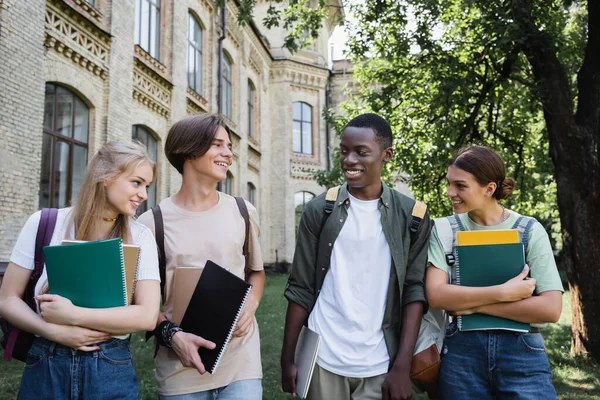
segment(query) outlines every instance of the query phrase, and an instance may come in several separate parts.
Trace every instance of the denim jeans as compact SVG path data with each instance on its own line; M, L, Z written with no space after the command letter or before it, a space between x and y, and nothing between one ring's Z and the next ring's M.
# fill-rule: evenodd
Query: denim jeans
M442 361L439 380L438 393L439 399L478 399L503 400L508 399L531 400L549 400L556 399L556 393L551 381L552 376L548 359L545 351L543 336L539 333L519 333L507 331L458 331L458 326L454 323L448 327L442 351Z
M83 399L116 399L139 399L138 384L129 347L129 341L112 338L105 342L99 344L100 350L91 352L78 351L43 338L36 338L28 354L22 377L19 395L19 400L62 399L68 400Z
M159 396L159 400L262 400L262 383L261 379L250 379L246 380L235 381L226 386L215 389L199 392L179 395L163 396Z

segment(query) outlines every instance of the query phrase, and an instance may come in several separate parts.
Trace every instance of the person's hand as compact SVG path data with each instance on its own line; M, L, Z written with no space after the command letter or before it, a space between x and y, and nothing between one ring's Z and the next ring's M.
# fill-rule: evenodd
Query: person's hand
M77 320L79 307L74 306L70 300L61 296L53 294L43 294L37 296L36 299L39 303L40 314L45 321L56 324L65 325L78 325Z
M382 400L405 400L412 399L412 385L409 374L409 370L404 369L393 366L389 373L387 375L382 386Z
M234 337L242 337L248 334L252 326L254 319L255 313L260 303L251 296L249 296L247 301L244 306L242 313L239 318L235 329L232 335Z
M199 356L198 349L202 347L209 349L214 349L216 344L201 337L187 332L179 331L174 334L171 341L172 347L183 365L186 367L192 367L197 369L200 374L204 374L206 370Z
M515 277L509 280L502 285L503 297L502 301L507 302L519 301L520 300L531 297L535 289L536 284L536 280L532 278L528 278L529 268L526 264L521 273Z
M110 339L111 335L107 333L77 326L70 326L54 324L49 324L50 327L47 339L61 344L71 348L87 352L92 351L99 350L99 346L95 345Z
M296 387L297 369L296 365L291 362L282 363L282 389L284 392L292 394L293 397L296 397L296 393L295 391Z

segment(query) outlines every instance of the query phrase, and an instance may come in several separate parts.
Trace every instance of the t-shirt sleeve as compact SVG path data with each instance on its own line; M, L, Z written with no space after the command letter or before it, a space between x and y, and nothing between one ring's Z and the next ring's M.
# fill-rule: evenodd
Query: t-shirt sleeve
M140 224L136 227L141 230L136 243L140 248L140 262L138 267L137 280L156 280L160 281L160 277L158 263L158 254L156 242L154 236L147 226Z
M37 232L41 217L41 211L38 211L29 217L22 229L18 237L10 258L11 262L19 266L29 270L34 270L35 246Z
M262 254L259 237L260 235L260 230L258 214L256 208L250 203L246 202L249 214L250 224L248 243L248 268L253 271L260 271L264 269Z
M536 280L536 286L535 293L538 294L546 291L557 290L565 292L559 275L549 237L543 226L537 221L532 227L530 232L527 253L527 263L530 268L530 276Z
M443 270L444 272L448 272L448 267L443 247L439 239L437 231L437 227L434 225L430 238L428 253L428 264L434 266L439 269Z

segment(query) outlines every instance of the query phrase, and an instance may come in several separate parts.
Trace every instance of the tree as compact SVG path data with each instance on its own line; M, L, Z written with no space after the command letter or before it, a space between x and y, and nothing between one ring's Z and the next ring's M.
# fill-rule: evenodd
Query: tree
M600 292L596 290L600 275L597 263L600 258L600 168L598 156L600 135L600 1L562 0L378 0L363 2L352 7L358 21L351 27L350 54L356 66L354 73L362 88L361 93L343 106L347 116L370 110L387 117L396 133L394 166L410 175L410 186L416 196L425 199L434 215L441 215L450 211L445 196L444 175L448 159L457 148L477 141L492 146L501 153L518 185L511 207L539 218L547 228L556 231L557 246L562 246L561 259L568 276L573 312L572 354L588 354L600 363Z

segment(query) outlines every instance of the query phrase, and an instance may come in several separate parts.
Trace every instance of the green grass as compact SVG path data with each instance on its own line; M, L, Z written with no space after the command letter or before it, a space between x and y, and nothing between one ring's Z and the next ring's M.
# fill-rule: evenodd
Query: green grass
M572 358L569 353L571 332L570 325L571 314L569 294L565 293L563 300L563 312L560 322L545 329L544 334L547 350L554 376L554 383L560 400L583 400L600 399L600 369L590 361L579 357ZM268 276L264 296L257 315L260 327L263 376L264 399L269 400L290 399L280 390L280 376L279 359L283 334L284 321L287 302L282 295L287 278L283 276ZM132 339L132 351L140 385L140 394L143 399L156 399L152 356L154 350L152 342L146 343L142 334L135 334ZM0 360L0 398L5 399L15 399L18 390L23 364L16 361L10 363Z

